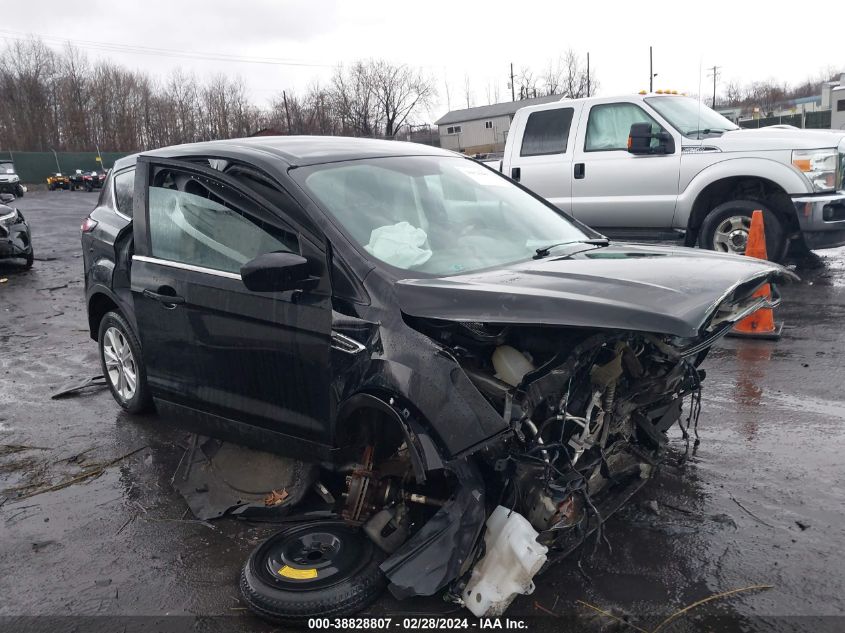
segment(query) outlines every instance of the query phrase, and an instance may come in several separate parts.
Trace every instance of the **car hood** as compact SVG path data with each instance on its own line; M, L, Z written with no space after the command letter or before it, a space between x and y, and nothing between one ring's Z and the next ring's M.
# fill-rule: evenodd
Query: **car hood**
M631 330L666 334L687 338L697 337L721 303L741 290L745 294L765 281L782 281L798 278L792 272L774 263L749 257L717 254L696 249L615 244L596 248L582 246L576 252L480 272L439 278L409 279L397 281L396 289L400 310L409 316L457 321L532 324Z
M728 131L719 137L706 138L701 141L701 145L717 147L725 151L786 150L836 147L845 139L845 135L841 131L821 130L792 129L776 127L765 127L757 129L744 129ZM697 143L688 143L684 144L696 145Z

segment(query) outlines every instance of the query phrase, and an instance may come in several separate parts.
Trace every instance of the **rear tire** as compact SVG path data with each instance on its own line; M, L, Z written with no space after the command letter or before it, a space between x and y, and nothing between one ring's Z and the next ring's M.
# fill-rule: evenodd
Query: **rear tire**
M702 223L699 232L698 241L701 248L725 253L744 254L753 211L758 209L763 211L767 253L769 261L781 262L784 258L788 247L788 240L784 224L780 217L766 205L758 201L750 200L734 200L719 205L709 212Z
M133 331L120 313L111 310L101 320L98 331L98 341L102 371L113 397L123 409L131 413L141 413L152 408L152 398L148 387L140 345Z
M17 187L16 191L16 195L19 199L20 198L24 197L25 193L24 189L22 185L18 184Z
M279 624L288 625L303 622L312 617L328 618L351 615L373 603L383 591L386 581L378 566L387 557L362 531L341 521L324 520L290 526L266 540L251 553L243 568L240 581L241 593L248 606L260 617Z
M31 250L29 254L26 256L25 261L25 269L31 269L34 263L34 251Z

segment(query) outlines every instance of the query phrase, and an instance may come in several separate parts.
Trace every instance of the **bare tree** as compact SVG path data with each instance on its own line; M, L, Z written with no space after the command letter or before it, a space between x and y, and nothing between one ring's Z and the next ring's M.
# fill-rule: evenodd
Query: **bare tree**
M391 138L416 110L429 105L436 92L433 81L420 71L404 65L393 65L383 60L372 62L376 100L380 105L383 122L383 132L386 137Z
M415 68L376 60L364 61L337 68L328 84L313 83L301 94L288 93L286 101L280 94L268 108L258 108L250 101L243 80L219 74L204 82L178 69L161 82L145 73L130 71L106 59L93 65L82 52L70 46L58 54L37 39L14 41L0 51L0 141L4 150L69 150L136 151L159 146L214 139L245 136L271 126L287 133L338 134L392 138L430 103L435 93L432 81Z

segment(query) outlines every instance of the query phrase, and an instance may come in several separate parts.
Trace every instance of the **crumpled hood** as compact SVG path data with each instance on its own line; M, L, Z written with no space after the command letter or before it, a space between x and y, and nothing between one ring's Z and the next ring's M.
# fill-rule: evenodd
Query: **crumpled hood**
M720 254L694 249L615 244L605 247L584 249L569 255L547 258L476 273L437 278L400 280L395 286L401 311L410 316L459 321L532 324L632 330L659 333L688 338L696 337L720 303L740 285L757 281L784 281L798 277L778 264L747 257Z

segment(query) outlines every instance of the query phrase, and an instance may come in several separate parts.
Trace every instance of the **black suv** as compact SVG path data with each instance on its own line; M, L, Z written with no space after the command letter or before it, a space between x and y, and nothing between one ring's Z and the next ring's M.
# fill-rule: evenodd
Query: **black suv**
M103 370L117 403L132 413L155 405L160 415L201 432L318 464L334 501L330 518L285 529L255 551L242 572L244 598L261 614L281 621L353 612L372 600L386 583L398 598L449 591L478 615L503 611L514 594L493 596L484 557L500 554L503 516L530 539L543 560L572 550L650 476L666 449L666 431L681 419L686 395L692 398L685 425L694 424L703 373L698 367L714 341L767 300L755 294L763 284L793 276L778 264L690 249L613 244L513 181L467 157L416 144L343 138L268 137L172 147L118 160L82 233L90 335L99 343Z

